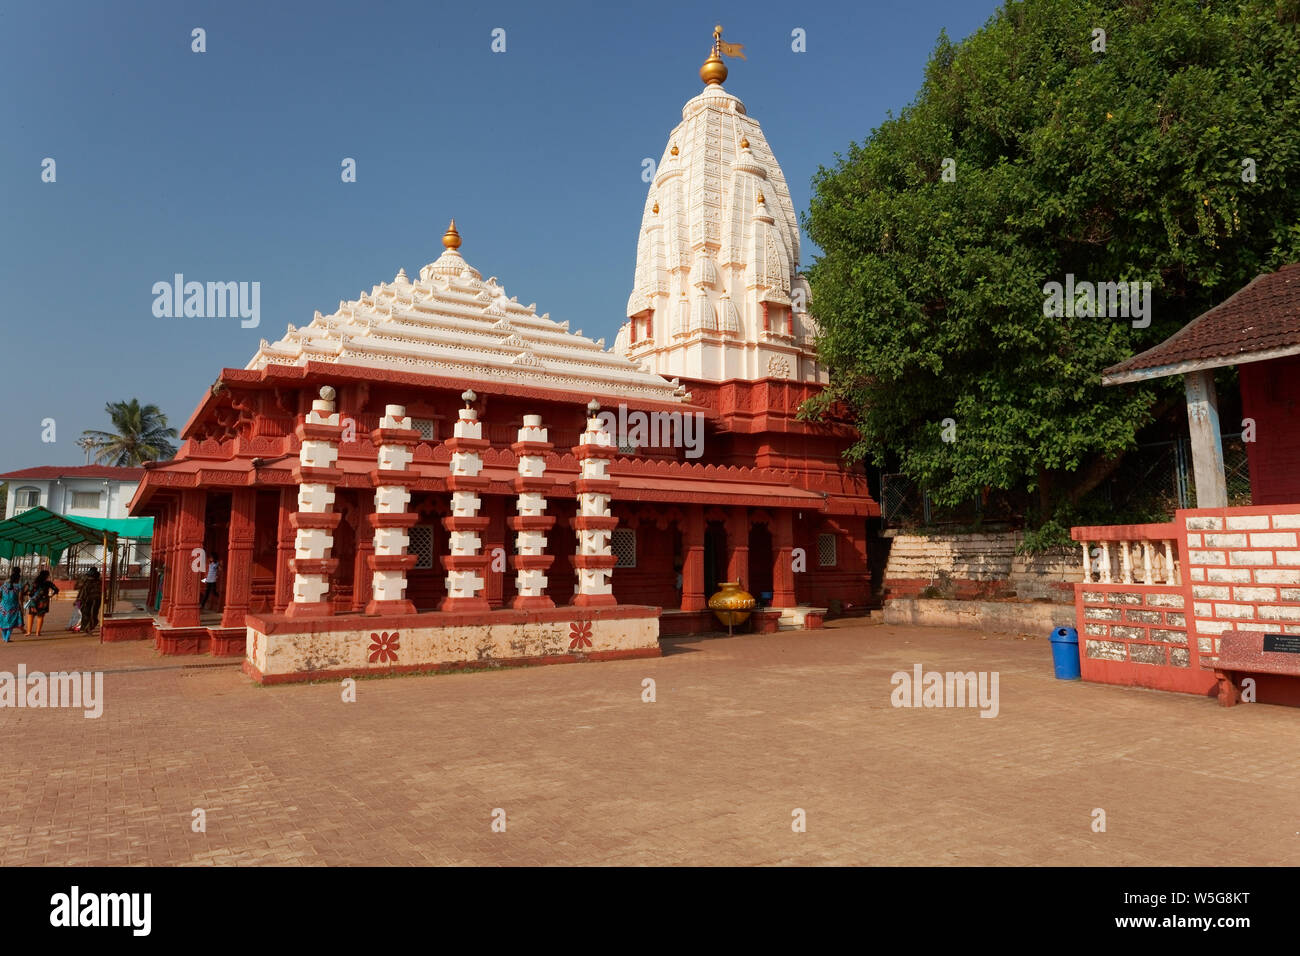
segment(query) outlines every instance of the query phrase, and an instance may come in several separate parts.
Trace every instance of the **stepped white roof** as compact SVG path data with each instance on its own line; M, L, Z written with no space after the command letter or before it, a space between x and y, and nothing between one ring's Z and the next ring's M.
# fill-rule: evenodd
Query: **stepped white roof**
M270 365L305 365L308 361L391 369L458 378L475 377L579 393L595 392L668 402L684 402L685 388L604 347L604 340L594 341L528 306L519 304L494 277L485 280L459 253L460 238L453 224L444 237L445 250L437 260L421 269L418 281L411 281L402 269L391 282L379 284L324 316L318 310L309 324L299 328L289 324L286 334L273 344L264 339L246 369L258 370Z

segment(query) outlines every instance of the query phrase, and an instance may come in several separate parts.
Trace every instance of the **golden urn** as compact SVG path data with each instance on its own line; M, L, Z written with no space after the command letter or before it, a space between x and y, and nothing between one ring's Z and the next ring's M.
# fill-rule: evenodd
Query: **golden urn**
M719 590L708 601L708 606L715 614L719 621L730 628L745 622L756 605L756 599L740 587L739 582L725 582L719 584Z

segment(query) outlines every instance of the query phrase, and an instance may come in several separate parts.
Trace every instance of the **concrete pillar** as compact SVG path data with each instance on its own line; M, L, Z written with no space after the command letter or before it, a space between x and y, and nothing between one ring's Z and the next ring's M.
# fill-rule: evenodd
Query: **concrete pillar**
M241 488L232 492L224 581L218 586L222 589L223 610L221 623L223 627L243 627L251 599L252 572L257 493L255 488Z
M285 612L288 617L318 617L333 615L329 592L329 579L337 569L338 560L332 557L333 535L341 516L333 510L335 488L341 479L341 472L335 467L341 433L340 417L335 407L333 387L323 386L311 409L296 428L301 445L295 476L299 484L297 510L291 517L291 523L296 533L294 557L291 564L294 573L293 598Z
M158 614L164 619L169 619L173 607L172 589L177 571L175 554L176 534L176 510L173 503L168 503L163 509L158 524L160 532L155 553L163 560L163 578L161 583L162 597Z
M608 476L608 462L617 455L617 447L598 415L600 405L593 399L588 406L587 428L573 452L579 461L580 474L573 484L578 499L578 512L574 519L577 541L574 563L577 574L577 587L572 603L577 606L603 606L616 604L611 581L615 560L611 546L612 533L617 524L617 518L611 515L610 504L615 483Z
M1183 373L1192 450L1196 492L1197 508L1227 507L1226 484L1217 401L1212 369Z
M447 572L446 585L447 595L439 605L442 611L488 611L489 603L483 594L488 557L483 554L481 534L488 524L488 518L478 516L482 503L479 493L489 485L487 478L480 475L482 468L481 453L490 443L482 438L482 425L472 404L477 397L471 389L461 395L467 406L461 410L454 428L454 436L444 444L452 454L446 486L452 491L451 514L442 521L449 534L449 554L441 559Z
M773 513L772 521L773 549L773 593L772 606L778 608L788 608L796 606L793 564L793 538L792 513L786 509L775 509Z
M687 505L685 525L682 530L683 563L682 572L683 582L681 611L698 611L706 608L704 554L705 525L703 506L698 504Z
M278 512L276 573L273 612L278 614L283 613L292 600L293 579L292 564L295 535L291 518L296 510L297 486L290 486L281 489L280 500Z
M351 610L355 612L363 612L373 595L372 582L372 572L368 558L374 554L373 527L370 518L375 512L372 496L363 492L358 494L357 507L357 529L353 569L353 590Z
M172 612L169 622L173 627L194 627L200 624L198 601L202 572L194 568L195 550L203 552L204 528L207 494L202 488L182 491L178 512L178 536L175 587Z
M506 565L504 561L498 562L505 552L507 526L506 498L498 496L490 496L483 502L483 514L488 520L482 536L485 565L485 578L484 593L490 608L494 610L500 609L504 603L504 586Z
M372 433L372 442L377 448L377 470L370 475L375 486L374 513L367 517L373 530L372 552L366 561L372 573L371 597L365 606L365 613L372 615L384 613L415 613L414 604L406 597L407 573L417 562L419 556L409 553L409 530L418 520L418 515L408 510L411 499L410 488L420 477L411 467L415 448L421 440L419 432L412 428L404 406L387 405L378 427Z
M746 590L749 579L749 527L748 508L744 506L737 506L729 509L726 522L726 528L728 547L727 580L739 582L741 588Z
M518 458L518 477L513 481L517 496L517 515L509 518L509 525L516 533L516 554L510 559L516 574L516 594L511 603L512 608L547 608L555 605L546 592L548 584L546 573L554 559L547 552L547 534L554 526L555 518L545 514L547 503L546 494L555 482L545 476L545 456L553 449L540 415L526 415L511 448Z

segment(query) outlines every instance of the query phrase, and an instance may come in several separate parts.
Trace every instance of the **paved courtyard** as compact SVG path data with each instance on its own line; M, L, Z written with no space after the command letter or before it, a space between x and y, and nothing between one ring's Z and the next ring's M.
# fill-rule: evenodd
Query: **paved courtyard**
M1263 705L1223 709L1203 698L1052 680L1047 642L958 631L839 622L820 632L667 641L664 658L358 681L355 704L343 702L339 684L256 687L234 665L204 658L160 658L144 643L100 645L96 639L61 635L0 646L0 670L103 670L106 703L99 720L69 710L0 709L6 759L0 790L0 864L1085 864L1300 864L1300 711ZM890 706L891 673L924 669L1000 672L1000 713L988 720L975 709L903 709ZM642 702L644 678L656 681L656 702ZM1106 833L1091 829L1096 807L1106 812ZM806 813L806 832L792 832L794 809ZM206 832L192 832L195 809L206 814ZM491 828L496 808L505 811L505 833Z

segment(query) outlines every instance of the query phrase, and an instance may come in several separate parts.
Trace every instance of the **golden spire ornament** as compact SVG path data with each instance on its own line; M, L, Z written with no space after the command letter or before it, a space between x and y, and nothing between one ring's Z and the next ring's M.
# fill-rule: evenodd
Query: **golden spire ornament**
M452 219L447 230L442 238L442 242L445 248L449 250L455 250L459 248L462 242L461 238L456 229L454 218Z
M715 26L713 33L714 40L712 49L710 54L700 69L701 80L707 85L721 85L728 75L728 70L722 58L724 56L746 59L743 50L743 44L732 44L721 40L723 27L719 24Z

